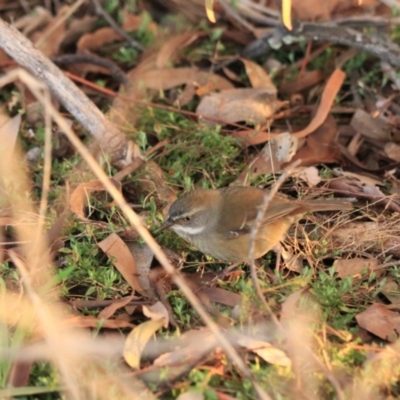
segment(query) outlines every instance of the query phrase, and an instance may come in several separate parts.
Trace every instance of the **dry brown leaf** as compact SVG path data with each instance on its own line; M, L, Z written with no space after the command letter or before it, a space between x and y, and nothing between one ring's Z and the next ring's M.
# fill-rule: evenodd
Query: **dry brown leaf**
M186 332L181 336L181 340L179 346L174 351L163 354L154 361L154 365L161 367L170 366L179 363L190 363L198 359L202 358L205 354L209 354L216 346L216 340L214 335L206 328L199 330L190 330ZM198 346L200 342L202 346Z
M24 36L28 36L34 31L41 28L51 22L52 16L50 12L45 8L40 6L36 6L31 13L25 15L18 19L13 23L14 27L22 32Z
M134 328L132 327L136 326L124 320L116 319L106 319L108 320L98 318L91 316L84 316L80 315L76 316L70 316L63 321L67 327L92 328L99 328L100 325L102 328L111 329Z
M178 50L181 51L185 47L189 45L195 41L199 38L203 37L207 34L204 32L184 32L168 40L163 46L159 52L157 56L156 63L157 68L161 69L167 67L169 63L172 63L175 54Z
M267 142L272 139L277 137L282 133L272 133L267 131L253 130L245 129L247 130L241 130L232 132L232 136L239 139L243 139L241 145L244 147L253 146Z
M202 98L196 110L197 114L204 118L204 122L209 125L215 125L217 124L206 119L208 117L219 120L226 124L240 122L242 121L253 124L261 124L266 122L278 108L280 104L277 100L275 95L265 88L242 88L225 90L218 93L212 93Z
M13 359L12 364L7 381L7 385L11 387L23 387L28 385L31 371L34 361L35 360L30 360L22 361L24 360Z
M362 187L362 185L377 186L385 186L385 184L377 175L375 179L374 176L370 173L367 175L341 170L343 169L334 169L335 173L340 176L344 176L357 181L361 183L360 187Z
M253 178L263 174L269 174L278 172L281 168L283 164L289 162L296 153L298 144L298 139L289 133L286 132L278 135L273 139L269 141L255 158L238 177L235 182L243 184L250 178Z
M400 288L396 280L391 276L387 276L385 284L382 286L380 291L392 304L396 304L396 305L400 303Z
M147 295L140 282L135 260L132 255L128 247L118 235L112 232L106 239L98 243L98 247L104 251L110 258L113 264L132 288L135 291L145 296Z
M0 156L5 164L7 164L13 155L16 143L21 122L21 114L17 114L14 118L1 118L0 133Z
M305 144L294 156L292 161L301 160L301 166L307 166L316 165L322 163L334 163L340 161L340 152L336 145L335 141L337 134L337 125L333 116L329 114L323 124L308 136ZM292 136L298 137L297 135Z
M308 183L310 187L316 186L320 183L322 179L319 175L319 171L316 167L312 166L309 166L311 167L297 169L291 176L296 177Z
M78 53L87 53L87 50L96 50L100 48L106 44L115 41L119 41L124 39L121 35L116 32L113 28L108 27L104 27L99 29L92 33L86 34L81 37L77 43ZM143 21L141 16L130 14L129 12L125 11L123 26L122 28L127 32L136 31L141 25ZM154 31L155 27L155 24L150 24L149 30L150 29Z
M309 20L313 21L318 20L329 20L332 14L336 12L348 10L352 8L359 11L360 7L364 8L376 6L376 0L334 0L323 2L325 1L313 0L306 0L301 2L292 1L293 13L296 17L302 20Z
M117 310L125 306L130 302L133 300L134 296L130 295L114 301L109 305L102 310L98 315L98 318L103 319L108 319L114 315Z
M348 192L349 194L353 193L356 194L362 192L362 183L355 179L351 179L343 177L339 177L339 178L332 179L328 182L328 186L330 189L339 191Z
M200 97L204 96L207 94L218 90L218 91L230 89L234 89L234 85L228 80L219 75L215 74L211 74L207 72L203 71L198 71L195 77L195 81L192 83L197 87L196 94Z
M311 71L307 71L298 77L295 82L290 82L280 85L279 90L279 94L295 94L316 85L324 79L324 73L320 70L313 70Z
M286 367L291 367L291 361L288 357L283 350L280 349L265 341L253 338L249 336L241 335L238 340L238 344L243 347L253 352L267 362L271 364Z
M143 314L148 318L152 320L157 320L155 321L162 319L165 321L163 326L167 329L169 322L169 313L165 306L159 301L154 304L150 306L143 305Z
M200 299L207 298L211 302L222 304L231 307L235 307L241 302L242 298L241 294L234 293L224 289L212 287L204 287L198 291Z
M64 6L59 9L56 17L54 18L42 32L38 32L33 35L32 40L37 48L45 55L50 58L58 54L60 46L64 38L69 10L69 6Z
M378 260L373 258L374 259L351 258L353 259L343 259L335 260L334 265L335 269L339 276L339 277L343 279L350 276L354 277L359 276L363 272L368 274L372 272L378 268L379 264Z
M373 304L364 311L355 316L358 324L363 328L384 340L392 342L397 341L400 330L400 314L396 312L388 310L383 304Z
M153 320L147 321L134 328L129 334L126 339L123 354L125 361L133 368L138 369L140 366L140 358L143 350L147 343L150 339L165 323L164 319L159 319L157 320Z
M198 70L194 68L171 68L159 69L147 71L140 75L139 80L146 88L156 90L168 90L181 85L194 81Z
M384 149L385 152L388 157L397 162L400 162L400 145L397 144L393 142L389 142L385 144Z
M89 195L93 192L105 191L106 190L103 184L100 180L92 180L92 181L81 183L72 193L69 200L69 205L72 212L78 216L82 220L86 222L90 220L85 216L85 208L88 202ZM110 180L120 191L121 187L121 183L118 181L111 178Z
M154 258L154 254L147 244L141 244L136 241L134 242L126 241L125 243L129 249L135 261L136 266L136 270L138 274L138 278L142 286L148 295L152 294L152 289L150 286L149 276L150 270L151 265Z
M105 27L97 30L95 32L86 34L81 37L77 43L78 53L83 53L89 50L96 50L108 43L119 40L122 40L122 36L118 34L115 30L109 27Z
M269 76L267 72L263 67L256 63L252 61L241 58L240 60L244 63L247 75L248 75L251 84L253 88L266 88L270 89L270 93L276 95L277 91L276 87Z
M364 136L369 138L383 141L387 141L391 139L390 124L382 118L378 117L376 118L372 117L369 113L361 109L357 109L354 114L350 123L350 125L355 131Z
M189 390L185 392L180 394L176 399L177 400L205 400L205 397L202 391L196 390Z
M64 39L62 43L62 48L69 45L75 44L81 37L89 32L93 29L95 25L98 20L97 16L86 15L81 18L74 17L70 22L66 30L64 35Z
M293 134L298 138L305 137L316 130L325 122L328 116L335 99L342 85L346 75L342 70L337 68L332 74L328 80L326 84L322 94L320 103L318 107L317 111L309 125L304 129Z

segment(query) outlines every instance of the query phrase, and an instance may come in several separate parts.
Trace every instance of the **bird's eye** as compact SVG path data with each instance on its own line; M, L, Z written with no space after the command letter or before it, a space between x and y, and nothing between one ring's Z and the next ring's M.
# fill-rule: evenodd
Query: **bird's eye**
M189 216L187 216L182 219L187 222L191 220L191 217Z

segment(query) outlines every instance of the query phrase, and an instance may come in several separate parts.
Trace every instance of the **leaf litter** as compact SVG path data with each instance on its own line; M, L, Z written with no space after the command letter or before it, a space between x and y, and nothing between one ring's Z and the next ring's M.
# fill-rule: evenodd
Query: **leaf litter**
M278 75L271 77L263 66L249 58L220 53L219 43L228 44L234 35L228 35L232 27L259 34L258 18L276 18L277 12L273 5L239 2L238 9L216 6L216 18L227 15L223 34L213 44L215 52L202 47L210 40L207 33L191 30L162 36L166 26L152 21L146 28L160 41L127 72L128 84L120 89L108 115L139 142L146 138L135 150L140 163L128 178L114 183L129 199L149 227L157 226L182 187L218 187L218 174L231 175L229 182L258 184L271 174L277 174L286 164L299 159L302 165L283 189L291 194L333 193L359 200L361 204L354 214L327 218L317 215L306 222L302 239L299 228L293 245L309 264L306 268L277 270L278 278L276 285L263 285L271 310L258 309L257 318L264 323L274 316L278 318L279 329L268 337L258 335L253 323L254 299L249 295L245 270L228 276L209 272L208 259L194 256L168 236L160 237L179 270L182 258L197 266L182 274L203 305L220 323L228 337L251 365L261 368L271 364L277 366L273 371L287 384L287 388L273 387L282 395L296 398L296 391L279 367L290 369L304 397L313 398L324 389L317 375L322 373L337 394L346 389L345 380L337 379L336 365L345 365L340 357L334 358L330 346L332 329L348 330L351 345L356 346L348 325L341 326L340 313L352 320L351 330L358 326L373 334L373 345L382 346L397 339L399 313L396 308L398 285L396 267L400 247L398 237L399 188L398 157L398 107L390 87L357 77L369 94L355 107L346 99L349 69L334 69L330 64L338 54L334 43L324 68L312 66L308 52L301 61L301 71L294 83L288 86ZM82 314L65 317L66 325L104 332L108 329L132 329L125 342L124 358L128 365L145 375L147 368L174 367L174 374L169 375L168 385L183 396L198 396L186 388L178 389L193 371L210 370L204 388L218 375L230 382L236 373L233 366L221 361L221 353L214 336L195 319L184 299L180 298L173 280L163 272L148 247L136 240L126 242L127 226L113 204L104 204L103 186L98 180L77 185L68 201L77 225L73 227L68 219L54 225L54 240L65 230L70 232L54 253L57 258L84 237L93 248L72 250L71 280L75 271L83 270L85 256L100 270L106 255L109 259L107 278L111 275L111 263L129 285L128 293L107 280L89 288L97 305L107 296L108 305L95 316ZM218 124L216 135L241 139L243 161L240 168L209 172L208 165L193 166L196 172L180 181L175 180L174 171L166 162L180 142L171 138L171 127L178 129L183 119L187 130L189 120L207 124L210 131ZM42 42L42 51L50 56L64 50L63 43L69 35L68 43L76 46L77 52L101 52L104 46L120 45L122 38L112 27L101 28L89 34L82 28L83 37L69 32L73 22L63 18L67 9L59 8L56 14L38 9L40 15L19 22L25 34ZM351 10L345 2L337 1L325 6L313 1L293 5L294 14L304 20L330 19ZM145 349L165 336L173 334L175 327L183 331L176 348L152 358L147 358ZM319 291L318 282L326 274L331 274L325 285L330 291L341 290L351 281L354 296L350 301L348 292L333 295L336 301L348 301L335 308ZM133 15L125 10L123 29L143 35L147 14ZM183 114L169 119L154 110L152 101L167 107L178 105ZM0 237L11 238L9 228L16 222L9 213L3 215ZM303 111L281 95L299 95L306 104ZM221 380L211 389L221 398L231 392ZM80 75L108 73L99 67L74 69ZM336 101L353 110L350 118L333 110ZM167 138L167 142L148 159L142 154ZM26 383L23 369L9 381ZM86 297L79 283L69 296ZM90 207L100 199L103 219L96 220L99 211ZM205 12L203 5L190 11L193 19ZM30 163L34 174L41 160L39 156ZM335 344L349 354L346 339ZM147 114L155 123L142 125ZM285 47L290 52L298 46L293 42ZM340 177L331 165L341 165ZM86 17L90 28L94 19L89 13ZM186 136L183 143L189 148L192 144ZM327 82L323 82L328 70L332 73ZM28 135L21 138L31 147ZM282 106L288 112L277 115ZM100 287L112 290L102 294ZM229 337L231 327L238 330ZM313 270L306 278L307 267ZM142 323L144 316L152 319ZM224 64L229 57L229 68ZM193 160L184 161L190 166Z

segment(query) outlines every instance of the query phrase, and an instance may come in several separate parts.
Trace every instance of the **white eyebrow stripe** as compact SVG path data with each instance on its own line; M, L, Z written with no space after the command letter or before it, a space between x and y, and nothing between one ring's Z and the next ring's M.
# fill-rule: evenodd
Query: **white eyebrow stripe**
M203 232L206 227L204 226L191 227L187 226L174 225L170 227L176 232L179 233L179 232L185 235L195 235L200 233Z
M176 221L180 219L182 219L189 216L189 217L193 215L202 210L204 209L202 208L195 208L197 209L193 209L188 212L180 214L176 216L174 216L173 220Z

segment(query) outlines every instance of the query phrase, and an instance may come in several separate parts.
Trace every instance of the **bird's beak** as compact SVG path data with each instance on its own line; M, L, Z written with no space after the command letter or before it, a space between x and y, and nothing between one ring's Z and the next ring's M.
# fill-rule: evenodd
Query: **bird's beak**
M170 226L174 225L174 222L168 219L155 231L155 234L157 234L162 231L166 229L172 227Z

